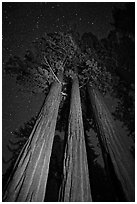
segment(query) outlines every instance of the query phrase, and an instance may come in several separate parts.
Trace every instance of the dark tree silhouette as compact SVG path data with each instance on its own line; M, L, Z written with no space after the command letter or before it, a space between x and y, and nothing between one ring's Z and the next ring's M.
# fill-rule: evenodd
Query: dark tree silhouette
M24 123L24 125L22 126L17 130L12 133L14 137L15 141L9 140L8 149L12 154L11 160L10 158L8 161L3 160L5 161L2 162L6 163L10 163L9 167L8 168L3 176L3 180L2 184L3 188L3 193L6 186L7 182L10 176L13 171L14 165L23 147L27 141L31 133L33 128L36 121L36 118L38 117L32 117L30 120L30 121Z
M101 42L104 48L104 52L106 53L106 57L104 61L104 62L111 73L113 73L114 79L115 79L113 84L113 96L118 98L120 100L116 110L114 114L115 118L117 118L123 122L127 127L129 131L129 135L134 139L135 135L135 99L135 49L134 37L135 21L135 4L133 3L127 3L125 9L121 9L115 8L113 12L113 18L114 24L113 22L114 29L115 30L111 31L107 38L102 40Z
M135 36L135 4L134 2L130 2L129 4L129 2L125 4L125 8L124 9L116 8L116 6L113 10L113 14L114 22L113 21L112 26L113 24L116 30L117 31L125 35L130 35Z

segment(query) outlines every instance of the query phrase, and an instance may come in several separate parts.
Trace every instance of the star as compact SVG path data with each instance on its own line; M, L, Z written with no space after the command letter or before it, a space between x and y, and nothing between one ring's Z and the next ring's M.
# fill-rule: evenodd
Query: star
M7 13L7 10L4 10L4 13Z

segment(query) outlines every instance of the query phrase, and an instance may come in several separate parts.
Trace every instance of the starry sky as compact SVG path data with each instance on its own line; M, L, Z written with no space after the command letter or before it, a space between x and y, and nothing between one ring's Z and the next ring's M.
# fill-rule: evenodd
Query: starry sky
M43 2L2 2L2 48L3 66L10 56L18 55L23 56L26 50L31 44L31 42L40 37L46 32L61 31L65 31L68 25L76 25L76 29L81 35L85 32L91 32L96 35L99 39L106 37L111 29L113 29L110 23L114 22L113 21L112 16L112 8L115 6L120 8L124 7L124 3L119 3L114 2L108 3L100 3L98 2L94 3L90 2L86 3L80 2L55 2ZM2 82L2 86L3 90L2 95L2 106L3 114L2 118L3 130L3 157L7 160L11 155L7 149L8 140L14 138L12 131L17 130L23 123L27 121L37 114L43 102L44 98L44 94L40 94L34 95L27 92L21 92L20 87L16 84L15 79L5 75L3 68ZM3 165L3 172L8 166Z

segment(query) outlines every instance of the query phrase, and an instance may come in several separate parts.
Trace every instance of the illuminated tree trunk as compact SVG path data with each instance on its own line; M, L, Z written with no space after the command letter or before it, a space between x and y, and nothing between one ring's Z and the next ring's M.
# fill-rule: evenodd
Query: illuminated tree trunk
M125 138L122 139L118 129L117 128L107 107L103 101L103 99L98 91L92 86L88 85L88 89L89 95L95 118L97 124L100 132L100 140L102 144L101 146L103 147L102 152L104 151L111 156L110 157L111 161L116 175L121 184L124 193L127 201L132 201L132 203L135 199L134 188L134 161L130 153L128 148L125 144L124 140Z
M4 197L4 201L17 202L40 202L44 201L48 175L49 169L50 158L51 154L53 141L55 130L59 106L61 99L61 92L62 86L59 82L54 82L46 99L43 106L35 125L31 134L27 142L22 150L20 154L17 162L16 162L13 175L8 184L6 190ZM62 73L58 79L62 80Z
M89 180L88 168L86 150L85 144L84 133L82 115L80 96L78 79L76 77L73 81L71 95L71 102L69 118L68 132L68 136L65 150L64 163L64 176L60 191L60 196L59 201L70 202L81 202L92 201Z

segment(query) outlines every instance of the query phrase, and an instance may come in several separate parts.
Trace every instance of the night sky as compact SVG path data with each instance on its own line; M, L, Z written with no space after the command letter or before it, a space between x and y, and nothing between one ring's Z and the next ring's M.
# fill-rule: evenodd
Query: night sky
M10 56L18 55L23 56L26 50L31 44L31 42L40 37L46 32L58 31L62 31L66 30L67 26L76 24L76 29L81 35L85 32L91 32L99 38L103 38L107 36L110 30L114 28L109 24L113 22L112 15L112 9L114 6L119 7L124 7L124 3L92 3L93 2L86 3L78 2L66 3L68 2L60 3L61 2L52 3L38 2L40 3L31 2L33 3L13 2L2 2L2 48L3 66ZM4 70L3 71L3 89L2 100L3 114L2 118L3 126L3 157L7 160L11 156L7 149L8 140L14 138L12 131L16 130L33 116L37 114L43 102L44 94L39 94L35 95L25 92L20 92L20 87L16 84L15 79L5 75ZM7 166L3 164L3 170L4 172Z

